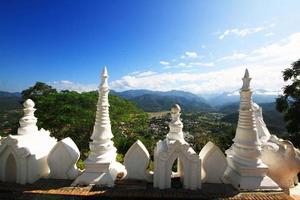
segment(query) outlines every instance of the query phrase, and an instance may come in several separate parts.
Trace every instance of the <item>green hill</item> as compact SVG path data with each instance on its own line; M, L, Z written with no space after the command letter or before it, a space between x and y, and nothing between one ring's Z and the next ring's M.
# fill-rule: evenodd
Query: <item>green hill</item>
M267 126L271 132L278 135L282 135L286 134L285 123L283 117L283 115L276 110L276 106L275 103L264 103L259 105L262 107L264 120ZM236 124L238 120L238 115L239 103L233 103L235 104L231 104L223 106L219 108L219 111L225 114L225 115L222 119L222 121L230 123L234 123Z
M152 112L165 111L169 110L172 105L178 103L181 107L184 112L192 112L211 111L216 110L207 103L205 99L199 96L189 92L181 91L174 90L165 92L160 91L142 90L129 90L122 92L117 92L113 91L113 94L117 95L121 97L129 100L133 102L140 108L147 112Z

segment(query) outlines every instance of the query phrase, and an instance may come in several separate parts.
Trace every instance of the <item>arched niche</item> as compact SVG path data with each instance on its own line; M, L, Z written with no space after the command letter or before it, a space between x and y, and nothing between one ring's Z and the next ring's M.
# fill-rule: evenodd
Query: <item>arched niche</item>
M17 180L17 165L16 160L13 154L9 154L9 156L7 158L5 166L5 178L6 182L10 182L15 183Z
M181 161L178 156L173 162L173 164L171 166L171 188L181 188L183 187L184 175L184 169L182 161Z

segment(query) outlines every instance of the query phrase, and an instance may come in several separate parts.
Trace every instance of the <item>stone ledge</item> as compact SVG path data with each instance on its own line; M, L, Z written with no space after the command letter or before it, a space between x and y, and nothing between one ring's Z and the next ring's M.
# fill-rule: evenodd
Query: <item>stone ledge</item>
M98 197L109 199L132 199L143 198L154 199L152 198L160 199L164 198L181 199L209 199L232 200L240 200L244 199L255 200L266 200L264 199L273 200L295 200L299 198L295 197L292 197L282 192L246 192L240 193L230 185L222 184L203 184L201 190L192 191L179 188L160 190L152 187L153 184L142 181L136 181L128 180L116 181L116 188L102 188L90 186L84 187L70 187L72 181L66 180L42 179L33 184L21 185L17 184L0 182L0 200L25 199L61 199L59 198L68 199L92 199Z

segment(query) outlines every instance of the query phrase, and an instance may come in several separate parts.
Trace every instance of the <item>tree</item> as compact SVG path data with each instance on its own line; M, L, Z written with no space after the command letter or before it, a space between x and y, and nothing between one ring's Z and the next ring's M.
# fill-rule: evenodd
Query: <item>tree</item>
M52 136L56 137L59 140L67 137L71 137L80 149L83 160L89 150L88 146L93 129L95 118L98 95L97 91L80 93L73 91L68 91L66 90L58 92L50 86L44 83L37 82L35 86L23 91L22 94L24 99L30 98L34 100L36 105L36 110L35 115L38 119L37 127L42 128L50 131ZM147 129L148 121L148 114L136 107L133 103L114 95L109 95L110 111L110 116L115 145L120 153L125 154L128 149L135 141L138 136L143 134L143 131Z
M33 99L31 100L36 101L37 98L41 96L46 96L52 93L57 93L56 89L55 89L48 85L42 82L35 82L37 83L33 86L21 92L22 96L22 97L24 101L27 99Z
M284 70L283 73L283 77L284 81L288 83L283 89L283 95L280 95L276 100L276 107L278 111L284 114L284 119L286 123L286 126L287 130L290 134L290 138L297 147L300 143L300 138L299 140L300 132L300 58L299 60L291 64L291 67Z

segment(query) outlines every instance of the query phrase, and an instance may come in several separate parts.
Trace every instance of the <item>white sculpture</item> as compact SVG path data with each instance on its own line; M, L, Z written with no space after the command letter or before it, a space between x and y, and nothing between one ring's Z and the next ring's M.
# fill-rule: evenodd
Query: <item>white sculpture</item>
M296 149L290 141L284 140L279 140L276 136L272 136L270 141L263 145L262 158L263 162L269 166L268 174L272 179L278 183L280 187L285 189L293 187L298 183L298 179L297 175L300 171L300 151Z
M174 177L179 176L184 188L194 190L201 188L201 169L200 171L201 161L198 156L195 152L183 138L182 129L183 126L180 120L180 108L177 104L172 107L171 112L172 122L169 124L170 130L165 140L161 141L162 140L158 141L156 147L154 151L154 176L153 183L154 187L158 187L160 189L166 189L171 187L171 180L172 176ZM172 165L177 158L177 172L175 173L172 172Z
M34 115L34 102L29 99L24 102L24 116L20 120L20 127L18 130L18 135L10 135L1 141L0 152L0 181L9 182L14 182L22 184L28 183L32 183L39 179L43 177L47 177L49 173L49 168L47 162L47 157L49 153L53 147L56 143L56 139L50 136L49 132L43 129L39 130L36 125L37 119Z
M263 119L262 108L260 106L253 102L252 104L252 108L254 112L255 116L256 125L259 139L263 143L269 140L271 136L271 135Z
M227 161L225 156L221 150L214 143L210 142L208 142L202 149L199 154L199 156L202 162L201 171L201 172L202 183L223 183L222 179L225 171L227 167Z
M47 160L50 170L49 178L58 179L70 179L72 180L78 177L81 173L81 171L77 168L76 164L80 156L80 153L78 148L71 138L68 137L58 142L53 148L49 154Z
M147 169L148 166L150 161L150 157L149 153L146 148L140 140L137 140L129 149L125 155L124 160L124 164L127 171L126 179L144 180L152 183L152 179L153 175Z
M92 141L89 146L91 151L88 157L85 161L85 170L82 175L78 177L71 185L99 185L112 187L118 175L125 177L126 173L125 167L120 163L116 161L116 149L112 141L113 135L111 131L111 127L109 115L109 108L108 95L109 91L108 84L108 76L106 67L105 67L102 74L102 81L99 88L99 96L98 100L96 118L93 133L91 137Z
M258 137L254 112L252 106L252 92L250 88L250 80L249 73L246 68L245 74L243 80L243 86L240 91L241 96L240 101L239 118L233 145L226 152L227 156L228 166L224 174L224 181L228 181L235 187L241 190L275 190L279 189L278 185L269 177L266 175L268 170L268 166L261 162L261 143Z
M298 183L298 179L297 175L300 171L300 153L298 149L294 148L293 144L290 141L277 138L275 135L271 135L264 122L262 114L262 109L257 104L253 103L252 107L255 113L256 122L260 141L262 142L262 162L269 166L268 174L280 187L285 189L293 187Z
M171 109L171 122L169 123L169 127L170 129L168 134L167 135L167 139L170 140L177 140L183 143L185 143L184 136L183 131L182 133L183 124L180 119L181 112L180 114L181 109L179 105L177 104L175 104Z

